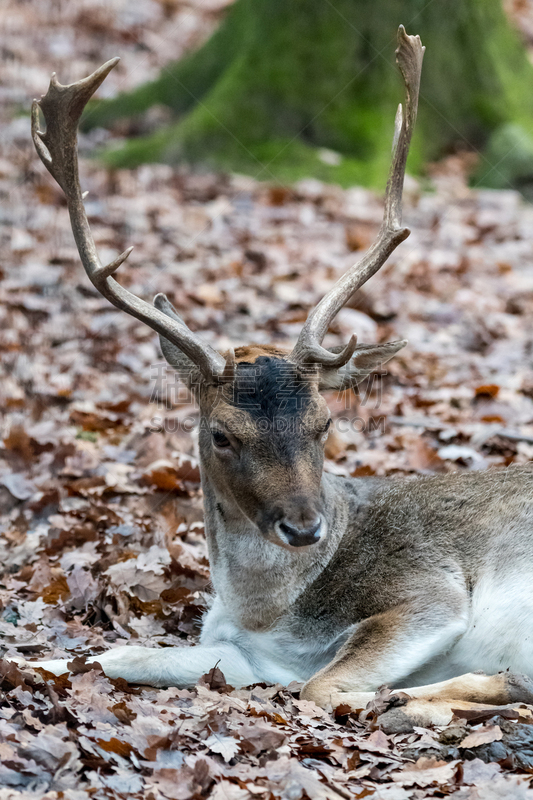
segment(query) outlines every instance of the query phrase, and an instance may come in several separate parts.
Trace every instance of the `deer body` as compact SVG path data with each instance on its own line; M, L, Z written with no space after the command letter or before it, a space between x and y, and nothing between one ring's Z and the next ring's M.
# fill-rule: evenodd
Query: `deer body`
M393 708L386 713L401 726L449 722L455 707L533 700L533 469L522 467L410 480L346 479L323 473L324 445L331 418L321 391L351 387L394 355L406 342L360 345L354 335L345 347L326 349L321 345L330 323L352 294L376 271L410 232L401 224L401 200L406 158L415 121L423 49L419 39L399 30L397 58L406 89L406 108L399 108L383 223L376 241L363 258L346 273L310 313L293 351L255 345L220 354L193 333L163 294L156 297L153 306L131 294L111 277L130 252L126 251L107 267L100 264L85 212L77 169L76 130L84 105L118 60L110 61L85 80L63 87L53 78L48 93L33 109L32 132L39 157L64 190L81 259L92 283L108 300L158 331L164 356L188 384L200 406L200 457L207 537L215 599L203 623L200 643L193 647L153 649L129 646L115 648L95 658L109 676L157 686L192 686L217 663L229 683L239 688L257 682L304 681L303 696L323 706L363 708L382 684L404 688L410 699L404 709ZM39 665L57 674L68 671L68 661L45 661ZM38 106L46 117L47 132L38 131Z
M382 684L405 689L412 697L431 698L431 713L419 707L411 709L411 722L447 722L461 701L502 703L533 700L533 683L508 675L463 675L476 672L495 673L507 670L533 677L533 590L533 468L513 467L501 471L455 474L414 480L346 479L324 473L320 488L325 503L330 510L327 537L302 553L284 549L264 539L236 507L224 509L228 524L220 524L220 513L206 480L206 526L215 599L203 622L199 646L160 650L121 646L95 658L110 676L162 686L191 686L217 662L230 684L238 687L257 682L275 683L306 682L302 695L322 705L364 707ZM39 664L58 674L68 670L66 660Z
M332 687L313 687L312 676L332 663L343 649L358 653L350 662L349 688L335 691L375 691L382 683L410 687L447 680L462 673L481 670L490 673L509 669L533 676L533 592L530 587L533 570L533 469L517 467L492 473L455 474L418 480L348 480L325 474L321 487L336 512L328 522L328 537L302 555L262 541L252 529L236 534L211 521L210 548L224 555L209 558L217 600L204 621L201 644L212 645L221 639L232 642L250 658L256 679L271 682L310 681L306 693L327 703L327 696L318 696ZM390 656L385 659L378 645L392 645ZM361 658L371 640L366 661Z

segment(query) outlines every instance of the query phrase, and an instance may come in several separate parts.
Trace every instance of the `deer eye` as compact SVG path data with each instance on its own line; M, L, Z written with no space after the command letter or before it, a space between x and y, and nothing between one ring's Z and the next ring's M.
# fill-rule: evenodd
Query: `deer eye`
M320 434L321 441L325 441L327 437L328 432L332 422L332 419L330 418L325 425Z
M217 447L222 448L227 448L231 446L229 439L220 431L212 431L212 437L214 442Z

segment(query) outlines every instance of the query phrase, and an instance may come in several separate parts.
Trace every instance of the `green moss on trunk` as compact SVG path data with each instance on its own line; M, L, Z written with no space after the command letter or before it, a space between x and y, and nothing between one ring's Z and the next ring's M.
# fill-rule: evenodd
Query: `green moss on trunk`
M423 73L418 126L409 162L410 172L417 173L425 161L439 157L462 142L481 151L488 145L487 158L500 160L498 164L481 161L479 177L493 186L519 181L531 169L528 154L533 149L533 70L517 37L504 15L500 0L397 0L393 4L386 0L322 0L237 0L218 30L200 50L166 69L156 81L91 109L89 125L109 124L118 117L139 114L155 103L167 105L176 115L177 121L154 134L129 141L126 145L105 155L108 162L117 166L131 166L148 161L183 162L249 173L265 179L291 180L310 175L347 185L354 182L382 186L389 162L394 109L401 95L401 83L394 64L395 34L400 22L412 33L419 33L427 49ZM331 164L320 148L332 150L342 155L339 165ZM520 149L520 159L508 155L506 130L513 133L511 148Z

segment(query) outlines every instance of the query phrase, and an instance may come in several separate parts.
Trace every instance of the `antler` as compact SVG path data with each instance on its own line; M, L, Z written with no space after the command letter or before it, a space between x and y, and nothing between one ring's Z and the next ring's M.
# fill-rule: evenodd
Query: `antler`
M410 230L402 225L402 193L406 162L411 138L416 119L421 71L424 49L418 36L408 36L401 25L398 31L398 47L396 51L396 60L404 80L406 95L405 114L400 103L396 115L392 162L387 185L383 222L376 240L365 256L344 274L310 313L296 344L289 358L292 362L301 364L310 362L319 363L329 367L341 367L350 360L357 346L357 336L353 335L348 343L338 355L322 347L322 342L331 322L355 291L377 272L397 246L410 235Z
M129 248L107 266L101 265L84 207L79 178L77 148L77 129L79 120L87 102L119 60L118 56L107 62L88 77L70 85L61 85L53 73L47 94L32 104L32 137L38 154L47 169L64 191L70 216L72 229L82 263L89 278L97 290L114 305L145 323L176 346L198 366L207 380L218 380L223 376L226 365L225 359L216 351L192 332L178 315L170 316L160 309L167 306L158 302L159 308L155 308L126 290L111 277L126 259L133 248ZM39 107L43 113L46 124L46 132L39 131Z

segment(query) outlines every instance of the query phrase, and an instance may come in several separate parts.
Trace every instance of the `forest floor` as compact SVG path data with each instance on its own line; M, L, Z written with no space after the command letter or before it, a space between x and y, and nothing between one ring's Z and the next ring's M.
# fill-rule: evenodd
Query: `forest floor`
M57 678L0 661L0 798L145 798L176 800L211 797L215 800L354 798L533 798L533 709L454 720L450 729L415 729L413 733L386 735L375 723L383 695L370 708L353 713L324 711L298 697L299 686L258 686L235 691L213 672L191 691L128 686L84 665L84 657L124 643L169 647L194 643L210 593L196 448L197 410L164 364L154 332L114 308L96 294L80 267L62 194L38 160L30 140L28 114L30 99L43 93L53 69L63 84L83 76L117 53L123 58L102 89L103 94L139 83L208 35L228 3L169 0L6 1L1 12L5 55L0 74L1 123L0 402L0 561L0 632L5 656L77 658L73 676ZM337 316L328 344L344 343L354 330L367 342L406 337L410 343L382 374L366 381L359 392L327 397L336 421L327 444L326 470L345 475L410 475L495 468L533 460L533 209L514 191L491 192L467 187L464 175L472 157L457 156L432 169L423 187L413 179L406 180L405 219L413 232L377 277ZM109 171L82 157L83 188L89 190L86 207L102 259L106 262L133 243L135 250L119 275L124 285L146 299L166 291L191 327L219 348L251 342L293 343L309 309L370 243L380 224L382 199L358 187L347 191L308 180L287 188L266 170L267 183L240 176L198 175L155 164L132 171ZM82 154L89 154L107 135L99 130L79 141ZM526 33L533 17L524 3L517 5Z

